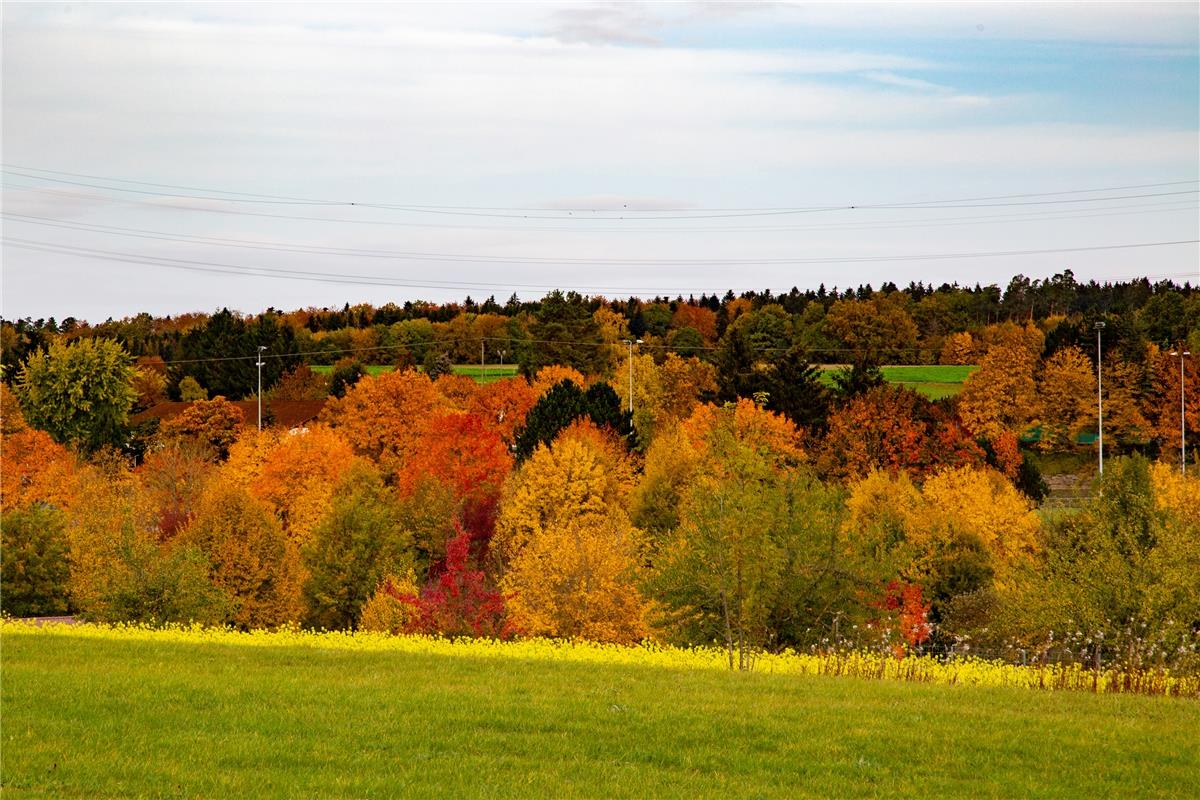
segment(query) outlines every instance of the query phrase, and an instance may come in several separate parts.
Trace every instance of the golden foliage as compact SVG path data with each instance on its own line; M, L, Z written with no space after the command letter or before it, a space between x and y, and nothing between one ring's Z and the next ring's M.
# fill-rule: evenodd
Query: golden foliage
M415 605L398 599L397 594L413 597L419 596L420 590L412 574L407 574L402 577L392 576L387 577L364 605L357 630L400 635L411 629L419 615ZM385 589L390 585L392 592Z
M704 449L706 441L718 427L727 428L737 441L749 444L768 456L772 464L778 469L796 465L807 460L802 444L803 434L786 416L764 409L751 400L743 398L731 406L720 407L710 404L698 406L690 417L681 423L681 428L695 448Z
M272 627L297 622L303 614L301 589L304 578L297 547L287 539L278 521L267 506L242 487L217 479L211 484L201 500L194 519L179 537L180 543L194 545L209 559L211 581L226 594L233 607L228 621L243 628Z
M1080 348L1068 347L1058 351L1046 360L1038 379L1038 419L1041 425L1041 435L1038 446L1046 450L1063 450L1072 447L1076 436L1095 420L1094 398L1095 384L1094 366Z
M508 607L513 623L531 635L590 638L601 641L630 643L648 635L646 616L649 607L636 588L639 559L637 536L619 502L622 486L605 468L606 457L580 429L546 447L541 445L516 474L501 507L493 544L506 564L499 586L509 596Z
M1027 430L1034 419L1037 400L1037 388L1033 377L1038 358L1024 347L1002 344L991 347L981 362L980 369L969 376L959 397L959 413L966 427L977 435L994 441L1005 431L1021 436Z
M556 365L548 365L540 368L532 382L533 388L538 398L544 395L554 386L565 379L574 382L582 389L587 389L587 382L582 373L571 367Z
M963 331L950 334L944 339L939 361L944 365L969 365L975 363L976 355L976 344L971 332Z
M323 425L317 424L307 428L281 434L264 454L257 476L249 485L254 496L268 503L281 520L290 539L301 544L310 538L313 530L328 508L335 488L357 459L353 450L339 432Z

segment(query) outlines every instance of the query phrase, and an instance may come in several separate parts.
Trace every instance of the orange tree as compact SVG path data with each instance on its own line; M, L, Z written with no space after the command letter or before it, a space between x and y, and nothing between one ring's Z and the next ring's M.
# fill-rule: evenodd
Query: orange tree
M914 476L926 475L946 466L983 463L984 455L955 416L940 405L933 403L911 389L887 385L874 388L848 402L830 416L829 428L817 458L818 467L824 474L841 479L861 478L873 470L902 471Z

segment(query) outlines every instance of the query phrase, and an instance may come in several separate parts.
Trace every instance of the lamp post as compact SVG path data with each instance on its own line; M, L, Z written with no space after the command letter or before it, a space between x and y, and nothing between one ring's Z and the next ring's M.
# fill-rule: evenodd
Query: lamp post
M1102 351L1101 344L1102 332L1105 327L1105 322L1101 321L1094 324L1097 335L1097 386L1098 408L1098 433L1099 455L1099 473L1103 476L1104 460L1103 431L1102 375Z
M632 424L632 417L634 409L633 400L633 375L632 348L634 344L641 345L644 341L640 339L632 340L626 339L621 341L626 344L628 349L629 390L628 391L628 408L631 418L631 426Z
M1181 474L1186 476L1186 428L1185 405L1185 380L1184 357L1191 355L1190 351L1185 350L1182 343L1177 350L1171 350L1170 355L1179 357L1180 365L1180 413L1181 435L1180 443L1181 447Z
M256 364L258 376L258 387L257 398L258 402L257 415L258 416L257 423L258 429L261 433L262 427L262 367L264 366L263 357L263 353L267 347L259 345L258 348L258 355Z

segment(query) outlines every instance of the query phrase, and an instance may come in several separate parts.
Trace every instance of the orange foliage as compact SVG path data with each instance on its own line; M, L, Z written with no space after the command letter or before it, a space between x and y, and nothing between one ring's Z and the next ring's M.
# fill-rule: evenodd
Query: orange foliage
M436 388L452 407L459 409L466 409L470 407L476 394L480 392L480 384L472 377L465 375L450 374L439 377L435 384Z
M671 327L677 330L687 327L692 327L698 331L706 343L711 343L716 340L716 314L709 308L684 304L679 304L672 316Z
M44 503L61 508L69 506L74 497L74 480L77 468L76 458L69 450L57 443L45 431L26 429L16 433L4 435L2 441L3 459L0 468L0 507L5 511L28 507L35 503Z
M322 411L320 419L338 430L359 454L377 461L385 470L395 470L416 452L419 439L431 420L440 412L453 410L450 403L440 394L432 381L422 373L409 370L382 374L376 377L364 377L341 399L331 400Z
M913 476L927 475L945 466L978 465L984 463L984 454L956 418L946 413L914 391L902 387L882 386L873 389L849 402L831 415L819 462L823 472L840 478L862 478L877 468L891 472L902 471Z
M481 417L486 420L490 428L496 432L507 445L515 443L515 431L523 425L526 416L539 398L539 391L522 378L510 378L483 385L473 397L466 410Z
M225 458L238 435L238 430L244 423L244 415L241 409L219 395L211 400L195 401L178 416L163 422L159 429L159 436L164 439L183 438L201 442L211 447L219 458Z
M397 488L402 496L412 495L422 478L433 478L452 488L459 498L497 494L512 467L513 459L506 445L482 417L474 414L450 413L434 418L420 437L418 447L397 474Z
M308 539L313 529L328 508L334 489L356 460L353 449L338 432L322 425L315 426L282 435L264 454L257 477L250 485L251 494L267 502L280 517L291 539L302 542Z

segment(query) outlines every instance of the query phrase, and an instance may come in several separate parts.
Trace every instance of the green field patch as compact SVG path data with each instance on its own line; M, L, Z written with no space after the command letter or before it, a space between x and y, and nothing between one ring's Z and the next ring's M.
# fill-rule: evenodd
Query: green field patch
M325 648L5 634L3 645L3 785L12 797L661 797L1192 797L1200 767L1200 708L1194 700L911 683L413 652L373 652Z

